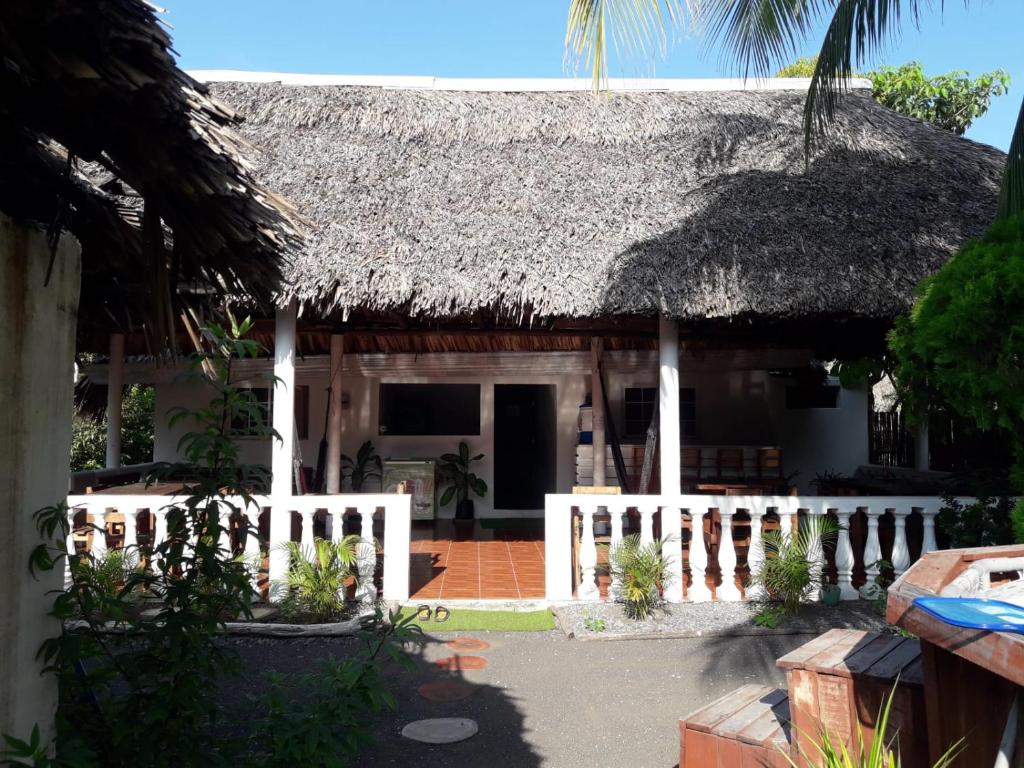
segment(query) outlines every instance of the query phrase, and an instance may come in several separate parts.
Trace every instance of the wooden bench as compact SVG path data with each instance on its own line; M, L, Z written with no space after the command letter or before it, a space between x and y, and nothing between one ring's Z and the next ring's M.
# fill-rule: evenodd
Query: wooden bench
M890 717L889 737L898 732L903 768L922 768L929 765L920 643L916 640L894 635L835 629L820 636L779 659L777 665L786 671L787 690L758 685L744 686L680 720L680 768L788 768L787 754L799 765L808 766L801 754L816 755L814 744L824 726L836 741L843 742L857 756L860 732L870 746L879 709L896 684L897 688Z
M780 689L758 685L746 685L697 711L680 721L680 768L787 768L789 764L785 756L790 750L790 722L788 694Z

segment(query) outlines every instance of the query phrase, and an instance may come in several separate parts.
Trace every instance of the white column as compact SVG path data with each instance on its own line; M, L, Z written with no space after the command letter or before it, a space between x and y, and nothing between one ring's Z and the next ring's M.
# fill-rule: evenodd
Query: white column
M409 598L410 551L411 539L411 495L403 494L389 500L384 512L384 545L383 596L384 600L404 602ZM340 517L337 522L337 528L341 528Z
M580 505L582 520L581 542L579 557L579 562L582 573L581 581L578 590L578 597L582 600L595 600L599 598L599 589L596 578L596 565L597 561L596 544L594 536L594 513L597 506L588 500L581 500Z
M855 560L849 535L850 518L853 512L850 508L838 508L836 512L839 527L835 558L838 585L840 589L840 600L853 600L858 598L858 591L852 587L852 576Z
M359 583L356 596L364 611L371 608L376 601L377 591L373 581L376 564L376 549L373 532L373 518L376 508L371 504L365 504L358 509L361 516L361 540L358 550L358 563Z
M277 378L272 397L272 424L279 437L272 440L272 471L271 504L269 530L269 576L272 583L283 581L287 572L287 556L280 545L290 540L291 522L291 507L295 429L294 409L295 381L296 303L292 301L287 308L278 310L276 314L274 374Z
M930 470L929 435L928 416L927 412L919 415L919 422L915 429L915 469L923 471Z
M607 481L606 474L606 460L605 415L603 390L599 367L603 348L603 343L601 337L592 337L591 342L591 355L592 377L591 391L592 395L592 438L593 460L593 486L598 487L605 486Z
M923 534L921 553L922 558L925 554L938 550L935 533L935 517L937 513L937 509L922 508L920 511L922 516Z
M736 584L736 572L737 560L733 537L733 516L735 512L735 508L731 506L723 506L719 509L721 521L721 534L718 555L718 562L721 573L722 584L716 590L718 600L729 601L737 601L742 599L742 595Z
M121 448L122 408L124 377L123 373L124 359L124 334L116 333L110 336L107 394L107 425L106 468L115 468L121 466Z
M344 335L332 334L330 348L329 388L327 445L326 492L331 494L340 493L341 489L342 423L343 396L342 385L342 376Z
M661 492L664 504L661 516L661 526L665 558L675 564L673 570L678 576L666 585L665 598L667 602L680 602L683 598L682 541L681 512L675 500L681 493L681 466L679 396L679 349L678 328L675 321L664 317L659 317L659 432Z
M706 586L707 553L705 546L703 523L703 515L706 510L702 507L692 507L690 511L691 523L691 538L689 556L689 560L692 582L687 592L688 600L695 602L702 602L711 600L711 590Z
M868 531L864 554L864 563L866 575L866 582L860 589L861 596L867 599L873 598L878 592L875 580L879 573L878 561L881 557L881 552L878 531L878 517L884 510L877 508L866 508L866 512Z
M545 498L544 539L545 597L550 602L567 601L572 599L572 581L573 577L571 563L573 543L572 538L572 511L567 497L549 494Z
M895 575L899 576L909 568L911 562L906 533L906 517L912 512L910 508L893 509L895 531L891 557L891 561Z
M748 600L757 600L764 599L767 595L763 586L753 582L753 578L761 568L764 562L764 555L762 537L762 526L765 508L755 509L752 505L749 509L751 533L750 544L747 557L747 563L751 579L746 588L746 595Z

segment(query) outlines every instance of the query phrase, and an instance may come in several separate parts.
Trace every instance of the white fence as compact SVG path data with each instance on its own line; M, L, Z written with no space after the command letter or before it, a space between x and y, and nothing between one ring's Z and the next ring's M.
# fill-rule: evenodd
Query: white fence
M409 595L410 508L411 496L394 494L342 494L338 495L290 497L279 501L263 495L253 497L253 503L247 507L241 497L231 497L225 500L239 508L247 519L249 531L267 531L257 537L249 533L224 531L222 547L236 554L245 554L247 561L258 564L253 568L254 585L259 589L266 580L270 590L284 577L288 563L280 545L291 540L295 524L300 530L296 540L309 547L313 543L315 519L322 521L327 535L334 539L342 538L346 516L355 513L360 519L358 534L367 542L375 541L374 522L379 520L383 528L383 558L382 595L385 600L406 601ZM183 500L179 497L151 495L96 494L68 496L71 531L68 540L69 551L73 553L76 539L88 538L90 550L95 555L103 555L112 539L117 539L120 546L154 546L167 538L167 508ZM377 596L373 578L377 558L376 547L365 546L360 549L361 596L368 600ZM80 525L83 511L93 526L107 532L101 536L98 530ZM261 565L265 559L268 565L265 571ZM115 525L121 526L115 535Z
M856 497L684 495L676 497L625 495L577 495L555 494L546 496L545 543L546 591L548 600L598 600L614 596L617 585L612 578L604 586L599 577L600 543L615 547L628 527L638 532L643 543L653 542L657 534L665 539L665 548L673 573L673 584L666 589L667 600L740 600L750 596L745 582L763 555L760 544L763 530L770 527L790 532L800 519L829 514L841 527L834 547L815 555L827 578L840 587L842 599L849 600L872 593L882 557L890 562L897 576L912 563L912 551L916 556L936 549L934 521L943 501L936 497ZM914 541L908 541L908 520L913 525ZM885 537L879 534L884 523Z

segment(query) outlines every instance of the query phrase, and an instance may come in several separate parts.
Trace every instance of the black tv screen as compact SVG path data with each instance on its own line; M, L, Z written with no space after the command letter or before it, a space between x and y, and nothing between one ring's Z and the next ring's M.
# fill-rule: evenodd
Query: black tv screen
M379 435L480 435L480 384L381 384L379 392Z

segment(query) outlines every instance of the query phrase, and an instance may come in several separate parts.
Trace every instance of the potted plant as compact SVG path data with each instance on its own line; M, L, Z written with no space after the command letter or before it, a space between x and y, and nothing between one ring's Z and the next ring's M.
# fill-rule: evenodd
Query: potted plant
M823 604L830 607L834 607L839 604L841 596L841 591L839 585L827 582L823 582L821 588L820 596Z
M470 470L471 463L483 459L483 453L470 457L469 446L463 441L459 443L458 453L447 453L440 456L438 468L441 483L449 485L442 494L439 504L444 507L455 497L456 501L455 520L472 520L474 516L474 504L470 496L471 491L479 497L485 496L487 489L487 483Z
M372 441L367 440L359 448L355 459L342 455L342 468L343 476L348 476L353 492L361 493L366 482L370 480L376 480L379 486L382 482L382 473L383 467L381 458L376 453Z

